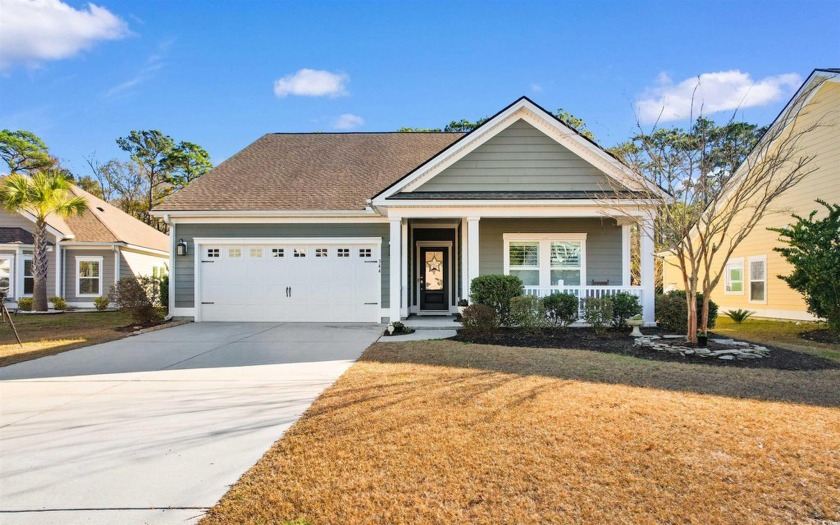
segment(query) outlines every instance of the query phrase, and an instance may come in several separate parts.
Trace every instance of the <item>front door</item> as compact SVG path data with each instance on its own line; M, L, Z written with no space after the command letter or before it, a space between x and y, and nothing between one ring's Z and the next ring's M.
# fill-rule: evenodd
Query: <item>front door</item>
M449 311L448 291L448 247L421 247L420 252L420 311Z

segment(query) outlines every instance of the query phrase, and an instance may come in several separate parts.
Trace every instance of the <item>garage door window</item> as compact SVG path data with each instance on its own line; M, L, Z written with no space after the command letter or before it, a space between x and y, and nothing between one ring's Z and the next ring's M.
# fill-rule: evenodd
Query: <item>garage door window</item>
M328 257L328 249L326 248L316 248L315 250L315 254L316 258L324 258Z
M263 258L264 254L264 252L263 248L259 247L251 247L249 251L250 257L250 258L255 259L253 258L259 259Z
M229 259L240 259L242 256L242 249L240 248L228 248L227 254Z
M275 258L283 258L284 256L284 249L282 248L273 248L271 249L272 257Z
M338 248L337 251L337 257L342 258L349 258L350 256L350 252L349 248Z
M368 258L372 257L372 250L369 248L363 248L359 250L359 257L362 258Z
M306 250L301 248L295 248L293 252L293 257L298 258L305 258L306 256Z
M216 248L211 248L207 249L206 254L207 258L219 258L220 256L220 249Z

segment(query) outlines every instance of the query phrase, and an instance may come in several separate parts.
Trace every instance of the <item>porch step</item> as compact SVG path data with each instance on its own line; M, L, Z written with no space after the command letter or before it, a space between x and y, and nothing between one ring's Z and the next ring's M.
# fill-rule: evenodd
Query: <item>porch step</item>
M405 326L418 330L453 330L461 328L460 322L455 321L456 317L451 316L427 317L411 317L408 319L402 321Z

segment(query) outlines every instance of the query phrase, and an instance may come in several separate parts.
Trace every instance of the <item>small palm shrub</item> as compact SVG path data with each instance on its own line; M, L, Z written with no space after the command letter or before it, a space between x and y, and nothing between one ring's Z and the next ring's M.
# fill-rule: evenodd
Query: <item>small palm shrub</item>
M726 315L732 319L735 323L740 324L745 320L754 315L754 311L745 310L741 309L731 310L726 312Z
M566 293L555 292L543 298L543 305L547 321L550 326L560 328L565 328L577 321L579 313L579 301L578 297L570 293Z
M625 328L627 319L642 313L642 306L639 300L638 296L625 292L619 292L611 297L613 304L613 311L612 326L618 328Z
M94 299L94 305L97 311L104 311L108 308L110 303L110 299L106 296L102 296Z
M596 333L600 334L604 332L606 327L611 323L614 315L612 298L607 297L587 297L582 300L583 304L584 320L593 327Z
M57 296L53 296L48 298L49 302L53 303L53 309L58 310L64 310L68 307L65 299L61 297Z
M490 306L495 310L501 324L506 325L511 324L510 313L510 303L512 298L524 295L524 285L519 277L508 275L483 275L472 280L471 287L471 299L472 303Z
M546 315L542 300L534 296L521 296L511 299L511 320L514 325L522 328L527 331L536 331L542 328L546 325Z
M18 310L25 311L31 311L33 306L33 298L29 297L22 297L17 300Z
M474 304L465 308L461 320L464 332L468 334L478 334L492 332L499 328L499 320L496 310L492 307L481 304Z

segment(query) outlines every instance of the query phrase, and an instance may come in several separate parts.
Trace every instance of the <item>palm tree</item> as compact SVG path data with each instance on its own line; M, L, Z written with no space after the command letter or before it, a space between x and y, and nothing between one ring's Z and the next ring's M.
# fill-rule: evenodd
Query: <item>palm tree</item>
M75 196L70 190L70 184L64 173L56 169L50 169L29 175L18 173L10 175L0 182L0 204L9 212L27 212L33 215L35 219L33 261L33 311L44 311L48 310L47 293L47 238L46 234L47 218L52 214L65 218L74 215L79 215L87 209L86 201L81 197Z

